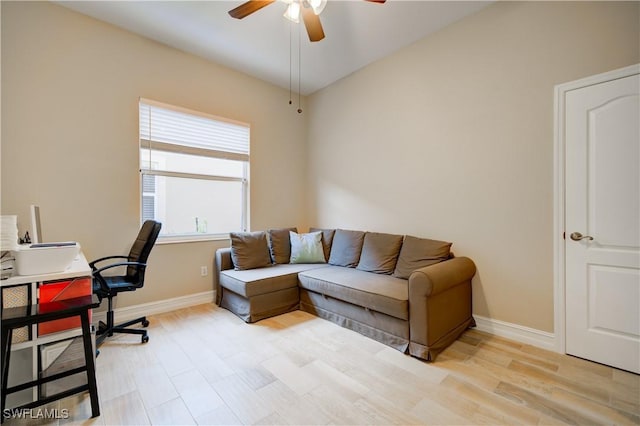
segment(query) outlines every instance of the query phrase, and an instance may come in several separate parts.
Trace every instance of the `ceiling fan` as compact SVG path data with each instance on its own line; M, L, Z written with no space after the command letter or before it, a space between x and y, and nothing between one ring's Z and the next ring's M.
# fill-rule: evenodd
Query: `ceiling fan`
M280 0L288 4L287 10L284 15L286 18L294 22L299 22L299 16L302 16L310 41L315 42L322 40L325 36L319 16L326 5L327 0ZM277 0L250 0L233 9L228 12L231 17L238 19L242 19L259 10L275 2ZM386 0L364 0L375 3L385 3Z

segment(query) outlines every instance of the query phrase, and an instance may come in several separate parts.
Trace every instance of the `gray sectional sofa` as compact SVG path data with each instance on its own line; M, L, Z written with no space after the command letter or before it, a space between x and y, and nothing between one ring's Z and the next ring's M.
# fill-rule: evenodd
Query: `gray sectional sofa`
M260 232L231 234L231 247L217 250L215 256L217 304L229 310L248 323L299 309L331 321L416 357L431 361L466 330L476 324L472 316L471 282L476 270L474 263L467 257L454 257L450 252L450 243L407 236L357 231L312 229L307 234L298 234L294 227Z

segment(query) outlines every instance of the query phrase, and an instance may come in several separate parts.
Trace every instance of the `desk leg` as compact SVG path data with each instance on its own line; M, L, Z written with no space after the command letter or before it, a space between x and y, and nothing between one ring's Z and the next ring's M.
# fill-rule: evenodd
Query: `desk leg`
M2 327L1 334L2 357L1 380L2 380L1 387L2 390L1 395L0 419L1 423L4 423L5 415L6 399L7 395L6 391L8 387L8 380L9 364L11 351L12 329L9 327Z
M88 309L81 312L82 331L85 359L87 370L87 376L92 412L92 417L96 417L100 415L99 401L97 389L95 369L95 363L92 343L90 326L88 314Z

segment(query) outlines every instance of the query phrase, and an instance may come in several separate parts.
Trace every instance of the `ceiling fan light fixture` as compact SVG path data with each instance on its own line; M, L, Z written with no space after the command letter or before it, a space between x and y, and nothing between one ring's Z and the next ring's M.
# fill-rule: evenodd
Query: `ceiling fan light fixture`
M289 4L283 16L287 19L293 22L298 23L300 22L300 5L299 3L294 1Z
M320 15L324 9L327 3L327 0L308 0L308 2L311 7L316 15Z

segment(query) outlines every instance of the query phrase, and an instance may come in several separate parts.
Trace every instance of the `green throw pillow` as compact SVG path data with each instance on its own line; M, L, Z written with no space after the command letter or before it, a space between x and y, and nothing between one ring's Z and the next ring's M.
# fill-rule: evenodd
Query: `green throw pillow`
M298 234L290 230L291 253L290 262L291 264L310 263L325 263L324 252L322 242L322 232L316 232L304 234Z

